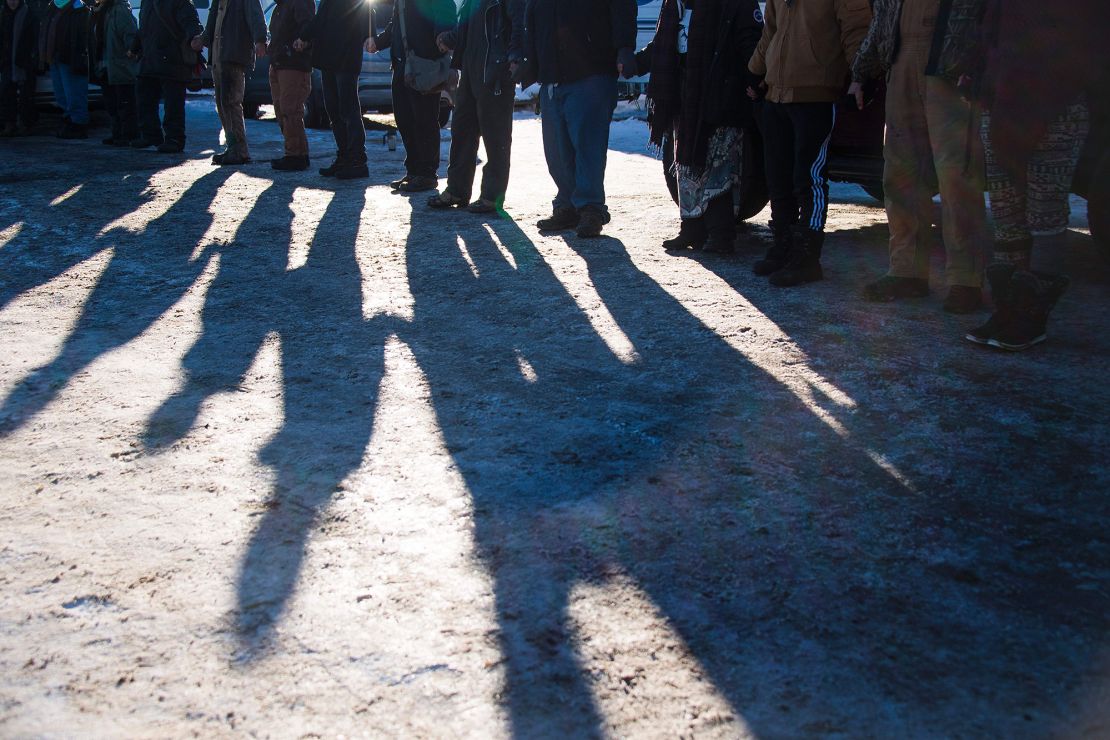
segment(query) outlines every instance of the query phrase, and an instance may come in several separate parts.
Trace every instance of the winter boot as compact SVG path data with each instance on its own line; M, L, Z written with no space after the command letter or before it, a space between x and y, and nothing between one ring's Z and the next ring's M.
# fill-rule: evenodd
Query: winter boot
M609 224L610 218L608 213L599 209L587 207L579 212L579 222L576 228L576 235L581 238L596 238L601 235L604 225Z
M797 226L793 232L791 249L786 264L770 276L770 283L778 287L793 287L823 279L823 270L819 262L825 233Z
M784 266L789 258L793 234L790 226L777 224L773 220L769 225L772 231L773 243L764 258L756 262L753 267L753 272L758 276L767 276L776 272Z
M996 242L992 251L992 263L1007 264L1019 270L1029 270L1033 248L1033 239L1032 237L1005 242Z
M704 219L700 218L681 219L679 234L675 237L664 241L662 245L665 251L681 252L690 249L699 249L705 244L707 237Z
M914 278L886 275L873 282L866 285L863 291L863 299L872 302L891 302L902 299L927 297L929 293L928 281L923 278Z
M987 267L986 276L995 306L995 311L985 324L969 330L965 337L968 341L982 345L988 345L990 339L994 337L1002 327L1008 324L1010 312L1009 292L1011 279L1015 271L1014 265L1005 263L994 263Z
M732 193L730 191L709 201L705 215L705 223L709 236L702 249L704 253L723 255L731 255L735 252L736 231L735 214Z
M537 222L537 226L540 231L564 231L577 227L580 221L580 216L577 210L571 206L562 206L554 209L551 216Z
M64 140L83 140L88 138L87 125L70 122L61 132L57 137Z
M988 342L992 346L1011 351L1022 351L1042 342L1047 338L1046 330L1048 317L1070 282L1066 277L1016 270L1011 278L1009 294L1010 313L1007 321Z

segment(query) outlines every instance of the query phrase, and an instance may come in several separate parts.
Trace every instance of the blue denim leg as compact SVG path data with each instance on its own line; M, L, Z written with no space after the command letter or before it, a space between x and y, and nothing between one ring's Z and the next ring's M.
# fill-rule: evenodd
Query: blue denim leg
M56 106L61 109L64 117L70 118L69 104L65 90L66 86L63 68L65 66L57 62L50 65L50 70L53 92Z
M562 108L574 156L575 183L572 203L578 209L590 208L607 214L604 182L612 117L617 101L617 81L615 76L605 75L595 75L562 87L564 96Z
M542 128L544 151L550 174L557 187L557 194L553 202L554 209L572 206L576 180L574 151L565 118L563 86L546 84L541 87L541 102Z

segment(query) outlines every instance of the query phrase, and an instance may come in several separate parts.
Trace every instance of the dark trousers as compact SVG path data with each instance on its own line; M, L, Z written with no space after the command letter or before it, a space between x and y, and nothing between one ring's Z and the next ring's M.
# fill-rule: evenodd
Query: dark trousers
M139 122L143 138L155 143L167 141L184 145L186 140L185 127L185 111L186 83L173 79L145 76L139 76L137 84ZM163 117L159 119L159 104L160 100L164 110Z
M102 94L106 109L112 120L112 138L118 141L128 141L138 138L139 132L136 90L135 84L125 84L121 85L102 85Z
M831 103L776 103L765 101L759 105L757 114L764 143L765 167L774 223L779 226L799 224L814 231L823 231L827 220L829 187L828 182L828 149L835 121L835 105Z
M501 94L495 94L482 80L482 70L464 69L457 95L452 125L452 140L449 159L447 191L465 201L471 198L476 171L476 161L480 139L484 142L487 159L482 175L481 198L502 204L507 187L510 171L514 102L513 87L510 81L503 85Z
M545 155L549 171L558 189L553 205L555 209L572 207L578 210L592 209L608 216L604 185L611 121L617 102L617 81L614 75L603 74L589 77L572 83L544 84L541 89L542 129Z
M365 148L365 129L358 94L358 72L340 72L321 70L321 76L325 109L331 121L332 131L337 147L337 161L353 164L364 164L367 159Z
M19 121L24 126L29 128L37 122L37 109L35 105L36 77L33 71L28 73L26 81L17 83L9 74L0 75L0 121L13 124Z
M423 94L408 87L404 82L402 69L395 69L393 74L392 93L396 123L406 150L405 168L409 177L438 177L440 158L439 93Z

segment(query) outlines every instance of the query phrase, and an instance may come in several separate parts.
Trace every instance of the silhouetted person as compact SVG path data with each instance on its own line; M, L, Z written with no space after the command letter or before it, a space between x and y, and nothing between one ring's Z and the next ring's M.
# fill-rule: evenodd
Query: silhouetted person
M175 153L183 151L186 139L185 105L186 89L198 60L196 48L204 31L195 8L189 0L147 0L140 5L139 31L132 52L140 61L137 86L141 134L130 146L141 149L155 147L161 153ZM159 117L159 100L164 108L164 118Z

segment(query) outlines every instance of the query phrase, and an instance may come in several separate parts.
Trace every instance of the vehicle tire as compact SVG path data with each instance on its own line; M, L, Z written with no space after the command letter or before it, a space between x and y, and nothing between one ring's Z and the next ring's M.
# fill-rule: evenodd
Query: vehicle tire
M1105 255L1110 255L1110 152L1105 152L1100 159L1092 177L1090 190L1088 196L1088 215L1089 227L1093 237L1100 245Z
M330 129L330 121L323 103L322 85L318 73L314 72L312 76L312 84L309 96L306 100L304 120L307 129Z
M870 196L881 203L885 203L885 191L882 183L866 183L859 186Z
M755 127L745 129L741 153L742 165L742 173L737 221L743 222L759 214L769 202L769 194L766 180L762 137Z

